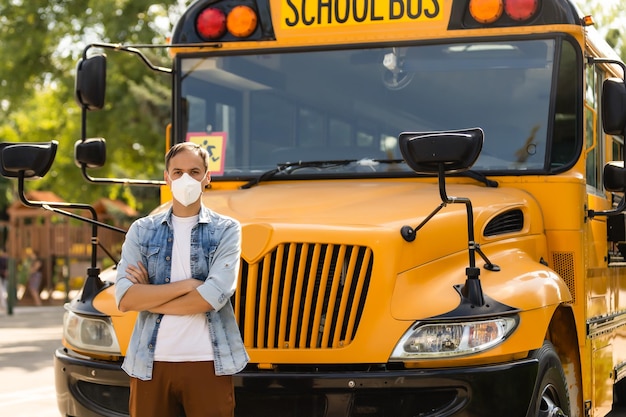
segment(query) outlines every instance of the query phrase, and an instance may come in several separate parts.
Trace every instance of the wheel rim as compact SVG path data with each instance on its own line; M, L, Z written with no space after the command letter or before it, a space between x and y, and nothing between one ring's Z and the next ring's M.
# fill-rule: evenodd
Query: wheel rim
M566 415L560 407L558 395L556 389L552 385L548 385L544 390L541 396L541 400L539 409L538 413L538 417L567 417Z

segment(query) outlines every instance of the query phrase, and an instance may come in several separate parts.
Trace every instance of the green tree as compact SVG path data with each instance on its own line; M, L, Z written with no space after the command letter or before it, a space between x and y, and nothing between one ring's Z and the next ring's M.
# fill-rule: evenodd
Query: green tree
M12 142L23 141L35 142L57 140L59 144L56 160L45 179L26 183L28 189L39 188L52 190L68 201L92 202L101 197L120 198L144 212L154 206L158 199L158 190L114 185L93 185L86 182L73 162L73 144L82 136L80 108L73 99L75 67L85 45L95 42L134 44L164 44L171 30L173 18L184 6L184 2L156 2L152 0L0 0L0 55L6 58L0 61L0 84L3 94L0 100L0 140ZM165 129L169 121L170 81L166 76L154 76L140 60L123 54L107 53L109 62L107 78L107 106L101 113L90 113L87 136L105 137L107 141L107 165L91 175L104 177L162 178L163 164L148 164L144 161L162 161ZM0 212L4 211L14 192L14 181L1 180L0 185ZM150 59L158 65L169 66L167 50L149 50Z
M595 22L595 26L599 33L605 38L607 42L623 60L626 59L626 17L624 17L622 0L573 0L577 5L583 14L592 16Z

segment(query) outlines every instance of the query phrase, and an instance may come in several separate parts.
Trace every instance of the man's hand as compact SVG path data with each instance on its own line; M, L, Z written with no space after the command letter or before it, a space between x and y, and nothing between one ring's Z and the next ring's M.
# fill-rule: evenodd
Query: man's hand
M140 262L138 262L137 266L129 265L126 270L126 278L135 284L149 284L149 280L148 273L144 265Z
M126 278L135 285L130 286L120 302L119 307L120 311L139 311L150 310L158 306L160 306L180 297L187 295L191 292L196 293L202 302L202 299L195 290L198 287L203 284L203 281L191 278L161 285L154 285L150 284L147 269L140 261L136 266L130 265L126 268Z

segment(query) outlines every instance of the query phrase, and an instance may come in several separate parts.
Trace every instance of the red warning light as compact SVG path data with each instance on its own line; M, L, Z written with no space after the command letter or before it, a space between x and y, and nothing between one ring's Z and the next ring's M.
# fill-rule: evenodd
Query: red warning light
M505 0L505 13L512 19L518 21L523 21L529 19L535 15L538 10L539 6L539 0Z
M196 28L199 35L203 38L209 40L220 38L226 32L226 16L221 10L214 8L207 8L200 13L196 21Z

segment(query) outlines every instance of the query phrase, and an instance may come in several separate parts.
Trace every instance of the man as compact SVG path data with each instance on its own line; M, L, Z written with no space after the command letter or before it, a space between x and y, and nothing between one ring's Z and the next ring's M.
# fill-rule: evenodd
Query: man
M235 402L231 375L243 369L248 359L230 301L237 284L241 247L241 226L236 220L216 213L203 206L201 200L202 192L210 181L207 151L200 146L188 142L174 145L166 156L164 178L171 189L173 197L172 208L166 212L142 218L133 223L127 233L118 270L115 289L116 300L120 311L139 311L122 369L131 376L129 409L131 417L175 417L183 414L187 417L233 417Z

